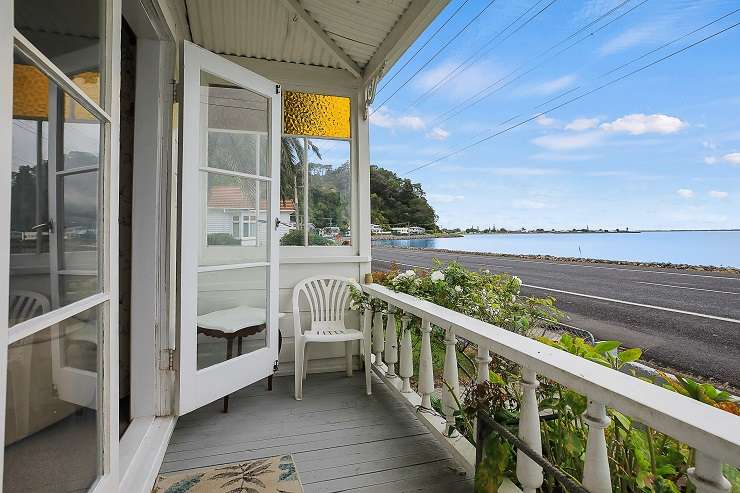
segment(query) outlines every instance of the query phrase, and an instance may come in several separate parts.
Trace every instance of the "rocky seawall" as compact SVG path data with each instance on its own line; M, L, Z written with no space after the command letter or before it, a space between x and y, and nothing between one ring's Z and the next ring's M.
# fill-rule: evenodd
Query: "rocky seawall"
M384 247L395 248L410 250L438 252L452 254L460 254L508 258L534 260L566 263L579 264L597 264L629 266L648 268L658 268L702 272L718 272L734 274L740 276L740 269L731 267L699 265L679 264L664 262L646 262L615 260L569 257L561 257L549 255L538 255L516 254L489 252L479 252L443 249L422 248L410 247L403 247L391 245L383 245ZM407 239L410 237L403 237L399 239Z

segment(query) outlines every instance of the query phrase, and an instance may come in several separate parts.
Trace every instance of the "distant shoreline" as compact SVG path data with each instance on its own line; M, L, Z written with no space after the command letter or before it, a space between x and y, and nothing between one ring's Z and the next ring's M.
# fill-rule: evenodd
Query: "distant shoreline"
M526 254L517 254L490 252L481 252L433 248L404 247L393 245L382 245L383 247L410 250L483 256L521 259L547 261L552 262L578 264L600 264L656 268L672 269L677 270L701 272L714 272L731 273L740 276L740 268L716 266L702 265L678 264L666 262L649 262L597 259L573 257L563 257L548 255Z
M371 235L371 241L380 240L407 240L424 239L447 238L454 238L463 237L466 235L462 233L428 233L430 234L412 235Z
M649 230L644 230L558 230L554 231L550 230L534 231L507 231L485 232L480 232L460 233L459 236L476 235L484 235L515 234L519 235L526 234L531 234L535 235L540 234L626 234L649 233L687 232L740 232L740 229L655 229ZM402 236L392 239L405 239L410 238L407 236Z

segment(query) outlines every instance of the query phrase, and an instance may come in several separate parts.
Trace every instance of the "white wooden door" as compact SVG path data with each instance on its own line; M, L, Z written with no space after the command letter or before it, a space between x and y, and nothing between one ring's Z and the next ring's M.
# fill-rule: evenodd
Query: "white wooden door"
M278 254L276 228L279 186L279 142L281 127L281 99L279 85L196 45L186 42L183 49L182 82L180 242L180 325L178 337L179 414L184 414L272 374L278 358ZM243 234L245 216L255 217L255 224L248 238Z

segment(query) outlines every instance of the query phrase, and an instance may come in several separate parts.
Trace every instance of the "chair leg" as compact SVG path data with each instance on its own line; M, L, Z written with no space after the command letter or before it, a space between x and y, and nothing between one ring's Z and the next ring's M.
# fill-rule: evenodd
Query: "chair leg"
M309 358L308 343L304 343L303 349L302 368L302 379L305 380L307 379L307 374L308 364Z
M352 341L345 341L345 350L346 370L346 374L349 378L353 375L353 367L352 362L353 364L352 351Z
M302 339L295 340L295 359L294 363L295 365L294 374L295 400L302 400L303 392L302 393L303 377L303 366L305 343Z

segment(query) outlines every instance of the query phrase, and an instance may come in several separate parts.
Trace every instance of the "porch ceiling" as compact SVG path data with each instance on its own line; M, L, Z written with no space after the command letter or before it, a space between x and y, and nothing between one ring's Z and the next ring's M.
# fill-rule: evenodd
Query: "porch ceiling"
M179 0L181 9L185 14L192 41L212 51L223 54L325 67L346 69L356 77L370 77L385 64L387 69L413 41L446 4L448 0Z

